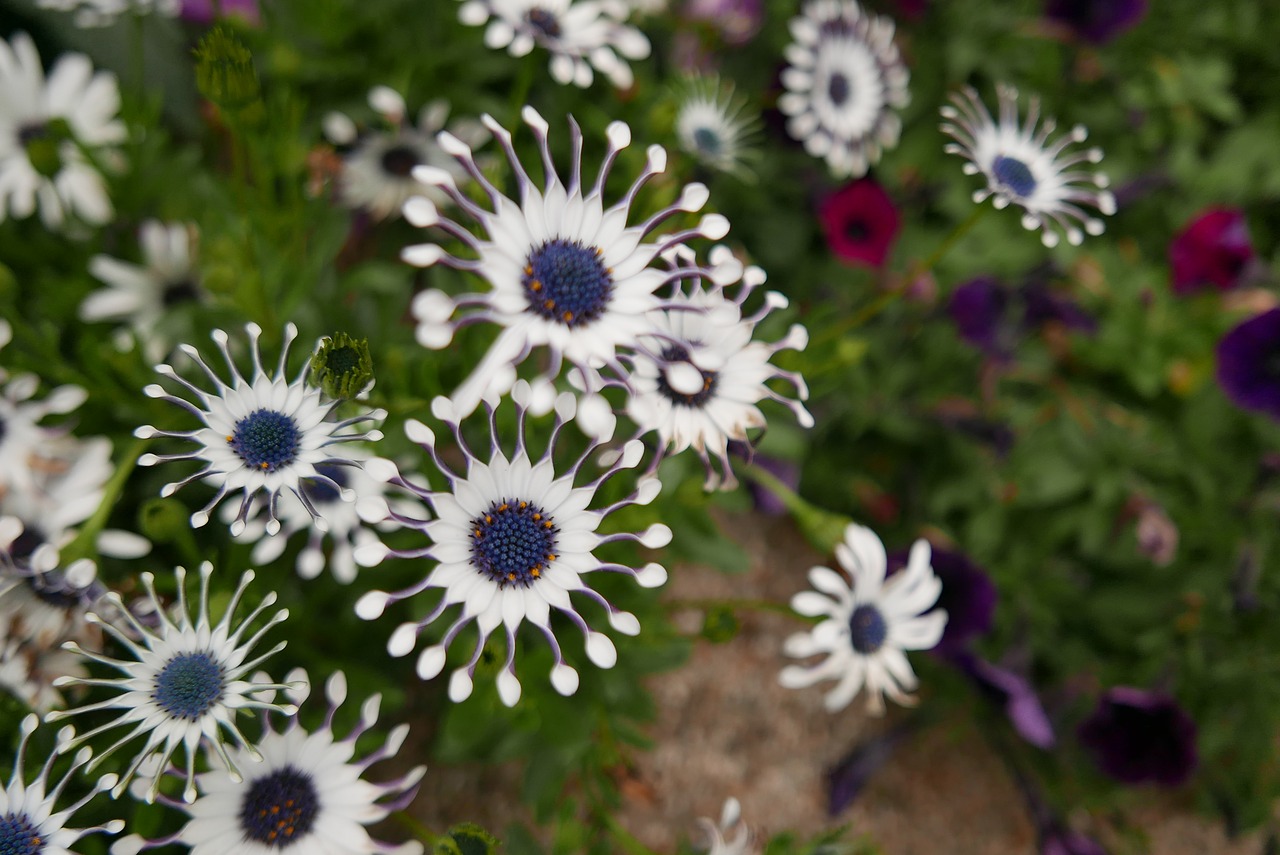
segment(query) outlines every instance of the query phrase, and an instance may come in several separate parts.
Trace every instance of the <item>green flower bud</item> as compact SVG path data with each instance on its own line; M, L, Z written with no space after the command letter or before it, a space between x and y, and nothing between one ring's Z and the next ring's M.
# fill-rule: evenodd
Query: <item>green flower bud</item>
M313 383L320 386L326 394L335 399L348 399L354 397L372 385L374 379L373 364L367 339L356 339L341 331L322 341L320 348L312 358L311 363Z
M173 498L149 498L138 509L138 519L139 529L145 537L156 543L170 543L190 535L191 528L189 520L190 512L182 502Z
M226 110L233 111L243 110L258 101L261 91L251 52L231 29L225 26L218 26L209 31L199 42L195 50L197 87L202 96L212 103Z

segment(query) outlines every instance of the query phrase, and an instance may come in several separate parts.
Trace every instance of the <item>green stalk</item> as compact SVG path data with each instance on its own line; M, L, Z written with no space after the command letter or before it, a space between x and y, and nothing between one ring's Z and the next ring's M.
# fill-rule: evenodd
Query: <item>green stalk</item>
M402 809L393 812L392 816L406 828L418 839L423 842L428 852L433 850L439 837L424 824Z
M853 522L850 518L819 507L805 500L771 473L757 465L747 466L744 475L772 492L782 501L812 545L827 554L842 540L845 528Z
M93 514L80 529L74 540L64 549L60 551L60 558L65 565L77 559L97 556L96 541L117 501L129 476L132 472L148 441L139 439L130 446L105 486L102 500Z

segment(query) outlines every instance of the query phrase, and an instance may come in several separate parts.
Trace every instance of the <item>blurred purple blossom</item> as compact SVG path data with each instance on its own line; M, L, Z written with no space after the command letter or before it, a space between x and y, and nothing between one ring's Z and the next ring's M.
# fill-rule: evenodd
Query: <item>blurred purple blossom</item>
M1098 841L1079 832L1074 831L1059 822L1054 822L1039 830L1039 843L1040 855L1107 855L1107 851Z
M1027 679L1009 669L998 666L969 652L961 652L947 658L975 683L982 693L995 703L1002 705L1015 731L1027 742L1043 749L1049 749L1055 744L1056 738L1053 727L1037 694Z
M1139 552L1148 558L1157 566L1168 566L1176 557L1179 541L1179 530L1160 505L1149 501L1145 501L1140 504L1137 514L1136 534Z
M1189 294L1210 285L1222 291L1240 285L1244 273L1255 257L1243 211L1232 208L1209 208L1187 225L1170 243L1168 250L1173 290L1179 294Z
M1147 12L1147 0L1048 0L1044 12L1049 19L1070 29L1077 37L1095 44L1102 44L1110 41L1139 23Z
M953 291L948 304L948 312L963 339L989 356L1001 359L1008 358L1019 340L1027 334L1054 324L1089 335L1097 331L1097 320L1081 308L1067 295L1048 284L1054 270L1047 268L1038 268L1028 273L1018 287L1012 287L992 276L980 276L959 286Z
M1217 347L1217 379L1227 397L1240 407L1264 413L1274 418L1280 418L1280 309L1272 309L1243 322L1226 334Z
M880 185L872 179L864 178L847 184L822 200L818 207L818 214L830 249L835 256L846 263L876 267L882 266L901 227L900 216L892 200Z
M798 489L800 477L800 467L792 462L762 455L754 455L752 449L744 443L731 442L729 450L773 475L781 482L794 491ZM754 480L748 479L747 485L755 510L770 516L782 516L788 512L787 507L775 493Z
M260 10L258 0L198 0L182 0L180 17L187 22L207 25L215 22L215 7L220 8L222 17L237 17L254 24L260 23Z
M828 812L831 817L836 816L855 800L873 776L889 758L898 744L915 730L913 723L909 719L906 722L861 742L827 774L828 794Z
M686 0L684 7L684 14L687 19L710 25L717 31L725 42L730 45L741 45L747 43L758 34L762 26L764 17L763 0Z
M937 602L937 607L944 609L948 617L942 638L932 650L939 655L958 654L973 640L989 632L993 622L998 593L996 587L985 570L961 552L932 547L932 568L942 584L942 590ZM907 550L898 550L888 555L887 572L891 575L906 566Z
M1190 715L1179 706L1174 698L1166 694L1119 685L1108 690L1101 696L1094 713L1079 726L1079 739L1105 774L1125 784L1157 783L1166 786L1177 786L1186 782L1197 767L1196 726Z

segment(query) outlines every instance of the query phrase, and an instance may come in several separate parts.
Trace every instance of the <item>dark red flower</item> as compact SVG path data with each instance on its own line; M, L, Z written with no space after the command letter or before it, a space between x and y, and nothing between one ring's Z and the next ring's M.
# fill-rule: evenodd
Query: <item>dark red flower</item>
M1156 783L1167 786L1178 786L1187 781L1197 765L1196 724L1172 697L1161 693L1121 686L1110 689L1102 695L1094 712L1079 728L1078 736L1101 770L1112 778L1127 784Z
M878 267L883 264L900 229L901 221L897 210L889 196L874 180L865 178L850 183L825 198L819 205L818 214L830 248L837 258L851 264Z
M1048 18L1069 28L1080 38L1096 44L1108 42L1137 24L1147 12L1147 0L1048 0L1045 13Z
M1168 253L1172 274L1172 287L1176 293L1186 294L1211 286L1224 290L1234 287L1240 283L1242 275L1255 256L1242 210L1227 208L1211 208L1201 214L1186 226L1170 243Z

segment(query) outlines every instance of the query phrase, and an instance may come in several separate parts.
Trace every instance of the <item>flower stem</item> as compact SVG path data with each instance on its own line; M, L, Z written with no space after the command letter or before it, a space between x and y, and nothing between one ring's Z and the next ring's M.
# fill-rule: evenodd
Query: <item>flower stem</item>
M850 518L817 506L804 499L770 472L756 465L746 467L744 475L774 493L789 511L810 543L825 553L830 552L842 539L845 528L853 522Z
M418 839L423 842L428 851L433 850L439 837L424 824L402 809L393 812L392 816L406 828Z
M96 556L96 541L117 501L129 476L132 472L148 441L140 439L132 443L110 478L105 485L102 500L93 514L80 529L75 538L66 548L60 551L60 556L65 565L80 558Z

